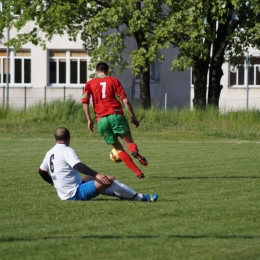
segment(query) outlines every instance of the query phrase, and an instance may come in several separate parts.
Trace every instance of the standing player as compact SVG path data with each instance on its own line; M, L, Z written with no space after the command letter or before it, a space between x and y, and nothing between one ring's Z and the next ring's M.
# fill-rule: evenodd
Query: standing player
M156 194L151 195L138 193L112 176L100 174L82 163L73 149L69 147L70 141L70 133L68 129L60 126L54 133L56 145L46 153L45 157L39 169L39 173L44 180L52 186L54 185L61 200L89 200L99 195L100 194L118 197L122 199L127 199L140 201L153 202L158 199L158 195ZM79 172L87 175L81 179Z
M124 149L118 138L118 136L122 139L132 156L138 160L141 165L145 166L149 165L147 161L143 156L139 154L138 148L132 137L129 125L124 115L124 114L120 100L124 103L125 107L131 116L131 120L137 128L140 124L136 117L130 101L129 101L121 83L115 78L108 75L109 68L107 64L103 62L99 62L96 67L96 78L93 79L87 82L83 91L82 100L83 108L85 112L88 123L88 127L89 131L93 132L93 122L90 113L89 106L90 100L92 97L94 111L96 117L98 132L104 139L106 143L112 145L114 149L116 149L120 158L130 170L134 172L139 179L145 177L141 171L134 163L129 155Z

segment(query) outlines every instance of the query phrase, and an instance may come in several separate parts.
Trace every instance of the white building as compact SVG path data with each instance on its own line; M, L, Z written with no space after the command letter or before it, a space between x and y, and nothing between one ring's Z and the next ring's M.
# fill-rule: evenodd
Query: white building
M46 50L43 49L30 43L24 45L20 51L16 53L10 47L9 54L9 69L7 69L7 50L3 43L9 38L15 37L17 32L14 29L9 32L5 31L5 37L1 39L0 46L0 104L5 104L8 102L10 106L23 108L41 101L47 101L55 99L62 99L73 98L80 102L82 90L91 73L88 69L90 59L83 47L80 38L75 42L69 41L68 36L55 36L51 42L47 42ZM183 72L170 72L171 63L178 51L171 48L160 52L166 56L165 62L161 64L158 61L151 65L151 83L150 88L152 103L162 108L166 108L192 106L192 101L194 94L194 90L191 81L191 71L188 69ZM223 88L221 92L220 103L220 109L233 109L260 108L260 58L254 56L259 54L254 50L250 50L249 56L248 60L252 66L248 67L248 62L241 66L234 72L230 72L230 64L227 63L223 65L223 69L224 75L221 81ZM126 70L121 76L116 75L120 80L125 88L128 95L135 105L140 104L140 84L130 70ZM131 48L136 48L135 41L129 43L129 47L124 54L125 59L128 59ZM29 32L32 28L32 24L28 23L22 32ZM7 81L7 70L9 70L9 81Z
M86 82L89 78L88 64L90 59L83 48L80 39L76 42L69 41L67 36L55 36L51 42L47 42L46 51L41 48L30 43L24 45L16 54L12 48L9 49L9 70L7 66L7 58L8 54L7 49L4 44L8 37L8 32L6 30L5 37L1 39L0 48L0 86L3 91L0 90L0 103L6 103L9 95L9 106L22 107L31 105L36 103L40 100L64 99L69 97L74 98L80 101L82 90ZM9 33L9 37L12 38L16 36L16 31L12 29ZM27 32L33 25L29 23L22 31ZM9 72L9 81L7 81L7 72Z

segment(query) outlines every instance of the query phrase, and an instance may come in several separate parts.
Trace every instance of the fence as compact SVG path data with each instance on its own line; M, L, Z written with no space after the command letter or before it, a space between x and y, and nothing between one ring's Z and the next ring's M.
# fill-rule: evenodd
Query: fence
M25 86L23 87L10 87L8 95L7 96L6 90L7 90L5 86L0 87L0 88L0 106L7 106L20 109L26 109L31 106L35 105L39 102L48 102L59 99L65 101L69 99L74 99L80 102L81 100L82 92L85 86L79 87L65 87L67 86L59 87L48 87L46 86L42 88L34 88ZM125 88L126 94L128 95L129 99L133 101L133 94L132 87L128 88ZM7 97L8 96L8 100Z
M5 86L0 87L0 106L9 106L15 108L22 109L26 109L31 106L35 105L40 102L48 102L59 99L65 101L69 99L73 99L80 102L81 100L82 91L84 87L65 87L67 86L59 87L52 87L34 88L25 86L23 87L10 87L9 90L8 101L7 99L6 90ZM260 97L251 97L249 98L220 98L219 102L219 106L221 110L226 111L233 110L260 109ZM166 93L161 94L159 90L159 92L153 93L152 101L152 105L166 109L170 108L168 104L167 100L171 99L171 103L175 106L180 108L186 106L192 107L192 100L188 97L175 97ZM125 88L126 93L128 97L132 102L134 106L138 106L140 103L140 98L138 101L138 94L134 87Z

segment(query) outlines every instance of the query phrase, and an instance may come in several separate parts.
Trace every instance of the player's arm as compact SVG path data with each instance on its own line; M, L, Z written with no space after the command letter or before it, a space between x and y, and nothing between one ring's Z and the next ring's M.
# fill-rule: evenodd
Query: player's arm
M89 104L87 103L82 103L83 107L88 123L88 130L91 132L93 132L93 121L90 115L90 113Z
M87 82L83 91L81 100L83 107L84 113L85 111L86 118L88 122L88 130L91 132L93 132L93 121L90 114L90 110L89 106L91 94L91 89L90 91L89 83Z
M125 106L125 107L129 113L130 114L132 123L134 123L136 126L137 128L140 124L135 115L134 110L131 103L126 96L123 100L122 100Z
M96 177L96 176L98 173L84 164L85 163L80 162L76 164L73 167L73 168L82 173L86 175L87 175L91 176Z
M93 121L90 115L89 106L89 104L87 103L82 103L83 108L85 112L87 120L88 120L88 130L91 132L93 132Z
M50 184L51 185L53 185L53 182L51 177L48 172L43 170L40 168L39 167L39 171L38 171L43 180L44 180Z

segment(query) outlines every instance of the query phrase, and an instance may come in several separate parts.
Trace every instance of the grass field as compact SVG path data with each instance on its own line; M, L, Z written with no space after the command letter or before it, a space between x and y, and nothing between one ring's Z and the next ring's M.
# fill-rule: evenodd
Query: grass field
M106 145L97 133L89 134L84 124L74 123L61 124L70 129L72 136L71 145L77 152L82 161L100 172L115 175L118 179L140 192L159 194L159 200L155 203L124 201L105 196L100 196L92 201L86 202L61 201L53 188L48 186L39 176L38 168L47 150L53 146L53 132L61 123L9 122L0 120L0 143L1 173L0 192L1 196L0 213L0 260L37 259L55 260L60 259L107 259L120 260L196 259L201 260L222 259L260 259L260 193L259 156L260 142L256 134L255 138L224 138L220 131L214 136L207 133L171 127L161 128L158 132L159 125L145 125L139 129L133 129L133 135L141 152L148 158L149 166L142 168L147 178L139 180L122 164L116 164L110 161L109 156L110 147Z

